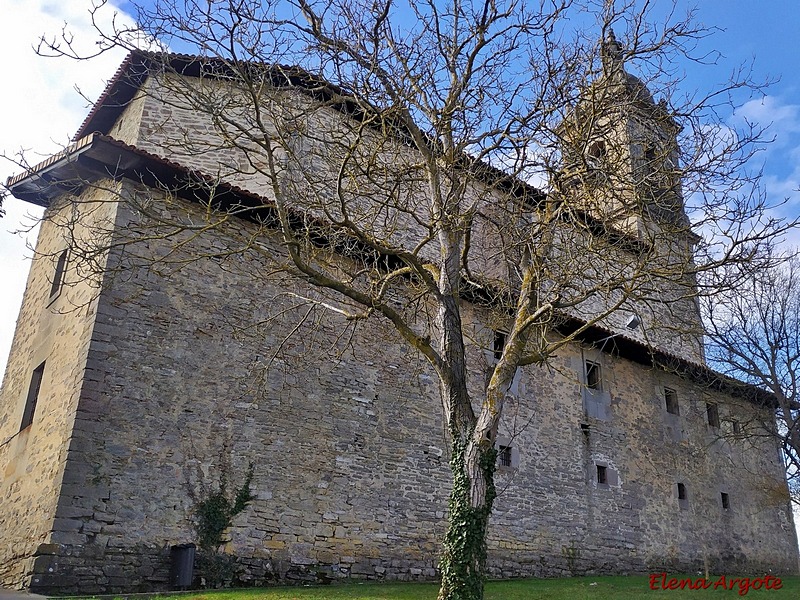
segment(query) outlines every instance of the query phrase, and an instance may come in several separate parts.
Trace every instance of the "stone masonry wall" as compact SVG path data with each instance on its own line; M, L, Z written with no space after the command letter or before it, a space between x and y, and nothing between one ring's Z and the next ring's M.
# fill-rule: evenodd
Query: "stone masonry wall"
M57 255L70 245L64 234L66 219L74 216L69 205L48 209L44 216L28 281L0 397L0 567L0 584L16 587L29 585L34 555L52 550L51 544L70 541L57 532L66 515L56 512L57 501L64 490L64 473L68 448L73 440L73 421L83 380L87 352L94 322L96 288L93 278L77 274L73 257L68 257L63 284L57 293L51 296ZM84 223L71 230L79 238L93 225L109 218L115 209L114 205L94 204L95 192L88 191L79 210ZM45 366L32 425L20 430L33 370L44 362Z
M225 234L205 235L189 241L175 263L162 262L155 271L111 260L126 269L112 274L100 301L58 507L58 543L36 560L34 591L140 591L166 588L169 546L194 540L190 524L193 499L215 485L224 471L237 483L251 460L255 464L254 492L258 498L237 518L224 551L235 561L239 583L344 578L424 578L436 575L438 543L445 526L449 474L437 388L433 374L381 321L373 318L355 328L334 310L337 302L296 281L269 275L257 256L181 261L225 246ZM780 466L775 448L751 449L721 440L705 423L705 402L720 400L723 420L733 411L747 411L674 376L571 346L547 367L526 369L515 387L500 434L520 457L517 467L498 474L500 490L490 532L490 574L498 576L645 571L652 568L699 569L706 562L726 572L795 571L798 553L789 512L767 498L764 481L780 486ZM588 399L583 383L585 359L595 360L603 370L603 392ZM491 358L475 346L469 352L473 390L480 386ZM675 389L681 406L680 435L664 406L663 386ZM476 341L490 335L478 311L466 308L464 318ZM164 257L168 242L150 240L143 251ZM605 485L597 483L598 463L614 474ZM688 489L688 505L676 499L678 481ZM729 493L731 508L722 510L719 493ZM268 252L275 240L263 238L261 249ZM172 204L173 215L192 207Z
M719 401L722 418L747 419L752 407L733 406L728 398L710 396L687 381L619 359L571 349L546 370L526 370L530 379L520 384L520 413L513 419L519 424L531 423L514 438L520 453L520 469L507 476L512 484L498 499L490 535L495 555L507 554L492 573L509 577L523 569L536 574L641 571L657 568L696 570L706 562L719 571L795 570L797 551L794 530L785 497L776 504L764 490L782 479L776 449L769 443L753 449L747 440L722 441L720 431L707 427L705 401ZM580 384L582 363L587 357L601 364L609 407L602 419L586 415L581 398L587 392ZM663 386L676 390L683 413L679 420L685 439L676 443L669 428L672 422L664 405ZM688 489L689 503L683 508L677 499L678 481ZM598 484L596 465L608 467L608 485ZM730 509L722 510L720 492L729 493Z
M189 101L196 85L224 105L244 123L252 116L248 99L238 96L229 83L221 81L150 77L143 87L143 94L124 111L111 133L144 150L229 182L270 199L273 189L264 172L255 172L250 163L264 161L263 153L256 151L248 155L229 141L237 133L218 130L208 115L195 109ZM296 152L281 168L287 182L298 180L291 193L297 204L321 215L320 203L325 203L328 210L334 210L330 192L339 171L341 150L333 140L343 145L352 134L339 112L328 106L316 105L300 91L280 91L263 99L265 127L273 136L284 136L281 143ZM648 302L629 302L623 311L605 320L603 326L644 343L658 345L662 350L702 363L701 331L697 306L684 289L673 290L668 283L655 278L647 284L659 287ZM569 246L558 249L564 264L573 265L575 279L595 271L600 279L611 280L620 277L619 261L624 261L632 272L641 267L634 258L618 249L591 242L584 248L580 236L570 231L561 233ZM507 273L506 257L497 252L497 240L503 236L490 221L479 214L475 221L472 239L471 267L486 278L505 280ZM408 247L414 247L427 235L414 221L398 211L387 214L370 203L368 209L356 211L359 219L369 214L371 231L388 231L391 239L403 238ZM402 173L420 160L408 147L390 140L372 139L367 131L365 146L375 145L375 154L366 159L378 165L388 164L388 173ZM395 187L407 191L396 201L407 202L424 219L428 209L424 181L404 181ZM480 185L470 187L470 196L481 197L482 213L490 215L509 200ZM579 318L592 318L608 303L616 300L613 295L598 302L583 302L573 310ZM644 322L640 329L632 331L624 327L625 318L635 312ZM429 242L420 253L436 261L439 249ZM625 132L641 144L642 131ZM357 184L367 189L368 182L359 180ZM138 121L140 125L138 132L132 125ZM572 282L568 269L565 279Z
M224 549L238 583L355 578L417 579L435 576L449 487L448 454L434 373L380 318L354 323L343 318L341 301L274 271L271 262L284 254L278 238L266 234L248 252L221 257L254 231L243 221L192 237L146 240L111 255L99 298L91 281L73 284L50 304L47 259L35 260L0 401L0 534L0 581L42 592L150 591L168 588L169 547L193 540L192 506L226 475L233 486L253 462L255 500L235 521ZM667 373L572 345L543 367L526 367L515 381L498 441L511 449L512 467L499 469L497 500L490 533L490 572L497 577L703 568L736 573L797 570L797 547L776 448L733 435L733 420L746 424L759 410ZM144 149L224 177L247 163L235 149L219 147L219 135L200 114L160 103L152 78L147 93L129 105L111 133ZM467 305L463 317L469 332L470 387L477 399L491 363L492 332L486 314ZM85 210L98 198L112 201L89 213L78 237L92 238L91 224L116 219L118 243L134 214L116 208L114 189L86 191ZM203 220L197 208L126 183L121 193L148 196L167 218ZM44 360L47 366L33 426L18 433L31 371ZM53 256L63 246L60 231L46 223L40 235L39 251ZM692 359L700 352L690 342L664 340L664 347ZM600 390L586 387L586 360L601 368ZM707 425L707 403L719 403L721 427ZM671 317L655 308L642 316L657 328ZM665 387L676 395L681 415L666 412ZM263 180L243 178L242 184L264 188ZM318 117L335 129L338 114ZM678 500L678 482L688 495ZM209 576L200 562L197 576Z

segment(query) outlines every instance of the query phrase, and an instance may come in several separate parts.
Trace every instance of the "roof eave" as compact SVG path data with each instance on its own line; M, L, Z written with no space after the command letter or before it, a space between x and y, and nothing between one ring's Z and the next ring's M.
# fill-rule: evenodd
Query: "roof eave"
M65 193L74 193L84 186L105 178L118 180L125 178L146 185L157 186L192 201L198 201L203 192L202 183L212 181L209 177L101 134L95 133L80 140L23 173L8 179L6 186L16 198L41 206L49 206L53 199ZM717 390L743 397L757 404L775 407L775 398L764 390L735 380L712 370L704 364L693 362L653 348L621 333L611 331L598 325L592 325L576 337L579 341L592 345L605 340L614 340L605 350L637 363L674 372ZM270 203L263 198L240 188L226 184L213 186L221 204L234 203L238 206L269 208ZM561 325L562 333L572 333L585 326L585 322L579 319L567 317ZM254 211L251 216L259 217Z
M53 199L65 193L73 193L83 186L88 177L92 177L86 170L81 159L82 155L91 150L96 136L92 135L81 139L22 173L8 178L5 185L16 198L43 207L48 207Z

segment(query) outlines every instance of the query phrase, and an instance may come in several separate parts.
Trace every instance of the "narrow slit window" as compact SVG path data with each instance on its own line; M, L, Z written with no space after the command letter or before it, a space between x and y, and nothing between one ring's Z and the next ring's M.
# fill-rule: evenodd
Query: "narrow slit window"
M586 387L595 390L602 390L602 383L601 368L600 364L590 361L586 361L585 365L586 373Z
M602 465L596 465L596 469L597 483L602 484L608 485L608 474L607 467Z
M722 507L723 509L728 510L730 507L729 493L721 492L721 499Z
M66 248L58 255L55 266L52 283L49 296L51 299L57 296L60 292L62 288L64 276L68 255L68 251Z
M33 421L45 367L44 362L35 369L32 374L21 423L20 428L20 432L31 425Z
M503 351L506 341L506 333L499 331L494 331L493 348L493 355L496 360L498 360L502 357Z
M677 483L678 500L681 501L685 501L689 498L687 498L686 488L684 484L682 483Z
M680 414L677 394L675 390L668 388L664 388L664 394L666 406L666 411L671 414L678 415Z
M741 426L738 420L733 420L732 423L732 430L733 434L737 435L741 434Z
M720 424L718 405L711 403L706 403L707 413L707 419L708 425L718 428Z

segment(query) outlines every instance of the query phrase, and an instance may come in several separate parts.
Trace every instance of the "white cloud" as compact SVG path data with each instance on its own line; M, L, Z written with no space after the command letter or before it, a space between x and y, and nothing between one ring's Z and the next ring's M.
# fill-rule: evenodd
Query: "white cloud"
M794 134L800 133L800 105L792 104L783 104L780 98L773 96L767 96L749 101L735 111L733 119L740 122L745 119L750 122L765 127L769 127L768 134L776 137L773 146L783 146L789 142Z
M777 212L793 219L800 211L800 145L800 105L787 102L778 96L764 96L763 98L751 100L736 110L731 120L733 124L742 125L746 122L758 127L766 128L764 137L772 141L765 146L758 159L764 170L762 182L771 203L786 202Z
M43 0L0 0L0 54L3 58L4 93L0 95L0 152L11 155L25 149L28 162L35 163L67 144L89 110L88 103L75 90L76 85L89 98L96 99L125 56L123 50L111 51L89 61L39 57L33 48L43 34L50 38L60 35L65 23L82 51L91 51L97 48L97 33L92 26L89 13L90 0L70 0L58 2ZM4 374L7 359L32 253L25 245L35 243L35 232L25 237L11 232L30 227L33 220L25 217L28 212L40 217L42 210L8 197L3 203L7 214L0 221L0 279L2 286L0 297L0 377ZM133 24L132 18L118 10L119 3L111 2L96 14L102 27L108 27L116 11L119 23ZM0 159L0 182L20 171L20 167L7 160Z

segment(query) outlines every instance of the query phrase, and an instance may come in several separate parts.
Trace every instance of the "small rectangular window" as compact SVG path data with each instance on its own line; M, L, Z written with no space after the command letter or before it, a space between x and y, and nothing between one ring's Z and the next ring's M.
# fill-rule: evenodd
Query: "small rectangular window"
M683 500L683 501L687 500L687 496L686 489L685 485L682 483L677 483L678 500Z
M493 348L493 353L494 359L498 360L502 357L503 351L506 341L506 333L499 331L494 331Z
M602 465L596 465L596 469L597 481L598 484L608 484L608 474L607 467Z
M494 447L496 450L496 464L499 472L507 472L519 468L519 449L511 444L513 439L496 434Z
M24 430L32 424L34 416L44 372L45 364L44 362L33 371L26 400L22 421L20 427L20 431Z
M732 423L732 430L733 434L737 435L741 434L741 428L740 424L738 420L733 420Z
M706 403L707 413L707 421L710 426L719 428L720 424L719 413L717 405L712 403Z
M730 504L729 497L728 493L721 492L721 498L722 508L726 510L730 509Z
M664 388L664 394L666 406L666 411L671 414L678 415L680 414L678 400L676 391L672 389L668 388Z
M49 296L51 299L57 296L61 292L68 255L68 250L66 249L59 254L57 258L51 287Z
M586 373L586 387L595 390L602 390L602 385L601 368L600 364L590 361L586 361L585 365Z
M502 467L512 467L512 449L510 446L500 445L498 449L498 465Z

